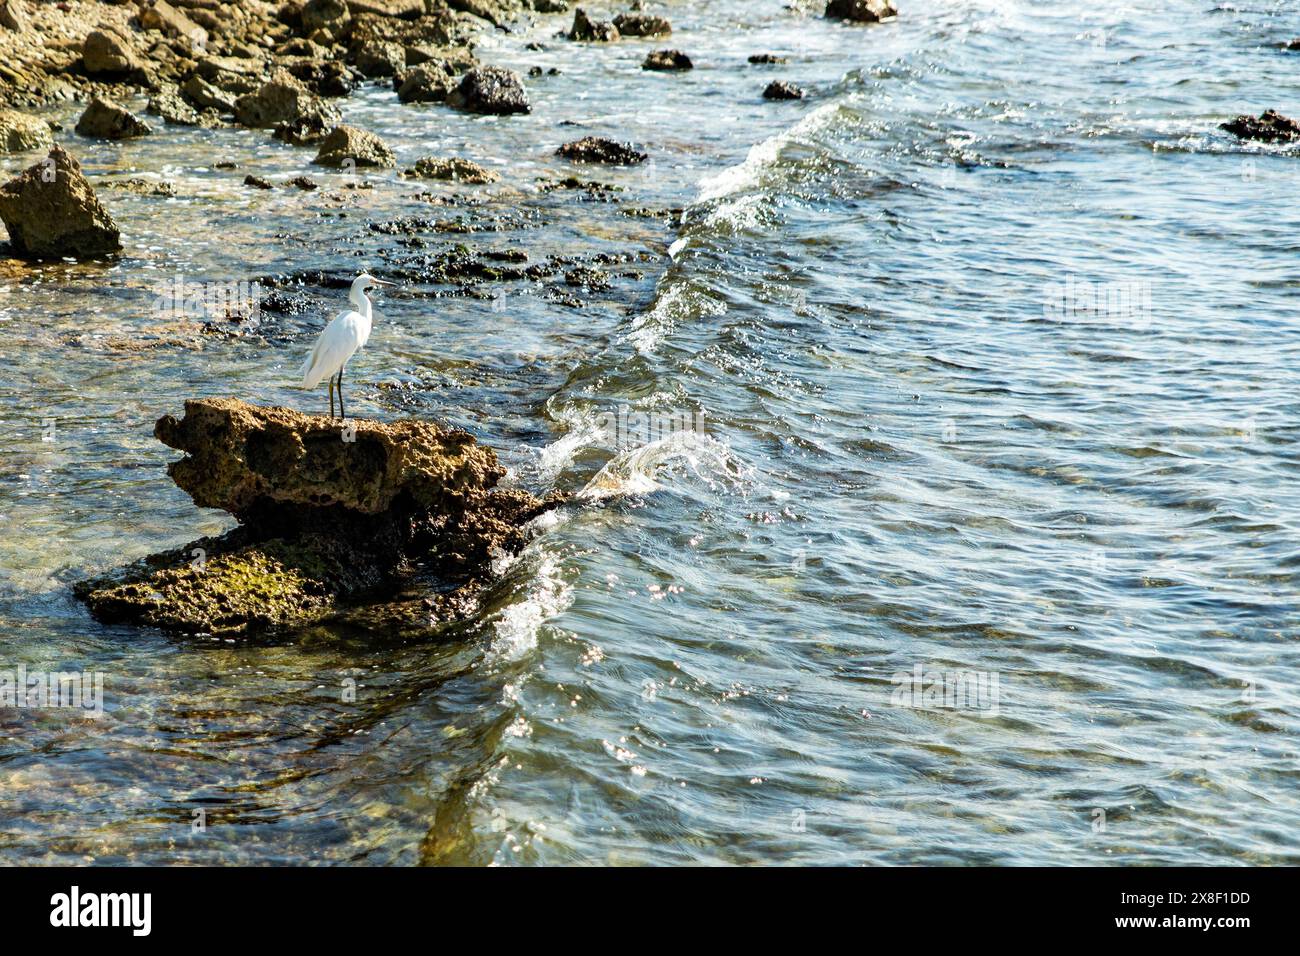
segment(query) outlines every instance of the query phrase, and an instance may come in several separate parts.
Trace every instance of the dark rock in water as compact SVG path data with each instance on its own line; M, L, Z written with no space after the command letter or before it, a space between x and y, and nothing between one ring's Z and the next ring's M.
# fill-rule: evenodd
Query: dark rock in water
M748 56L748 63L756 65L772 65L785 64L789 62L789 58L781 55L766 53L761 54L756 54Z
M558 155L575 162L621 165L634 165L643 162L648 158L648 154L638 150L630 144L619 143L605 138L587 137L562 145L557 151Z
M150 127L127 110L108 100L96 96L84 111L75 128L76 132L83 136L116 140L143 136L151 133Z
M289 180L284 184L287 186L293 186L304 191L313 191L319 188L319 184L313 180L306 176L300 175Z
M1300 37L1289 41L1283 44L1283 49L1290 51L1300 51Z
M155 426L155 437L186 455L168 467L169 476L201 507L221 508L234 516L241 526L221 537L200 539L181 549L153 556L112 574L80 583L73 590L101 621L138 623L184 633L236 634L306 624L329 613L349 598L409 579L416 569L455 586L467 605L477 580L488 575L492 554L516 552L524 543L523 523L563 501L558 496L544 501L519 490L494 490L504 471L491 449L478 445L470 434L422 421L337 420L247 404L234 398L187 401L184 419L165 416Z
M52 133L48 124L40 119L15 110L0 109L0 153L18 152L49 148L53 143Z
M150 196L172 197L177 195L177 190L174 184L168 181L151 180L139 177L106 181L101 184L103 188L118 189L133 193L137 195Z
M778 100L793 100L802 99L805 95L805 90L789 82L779 80L770 82L762 94L765 99Z
M290 75L301 82L315 95L325 97L342 97L350 95L355 87L354 77L348 66L342 62L330 60L306 60L290 64L286 68Z
M430 61L422 65L405 71L395 78L395 86L399 100L403 102L444 102L457 84L450 69L442 61Z
M0 188L0 216L9 232L12 245L19 253L36 257L92 256L121 250L119 227L98 200L75 159L59 146L54 146L46 160L37 163Z
M642 63L642 70L665 71L681 71L693 69L693 64L690 58L683 51L666 49L650 52Z
M576 8L572 26L568 34L569 39L578 41L599 42L609 42L618 40L620 36L619 30L613 23L606 21L592 21L583 8Z
M333 114L318 110L305 114L294 121L278 124L272 134L275 139L297 146L305 146L322 142L334 127L335 121Z
M825 10L825 17L860 22L877 22L887 18L897 16L898 10L893 0L829 0Z
M496 182L501 178L498 174L474 162L460 158L444 158L426 157L418 160L413 167L405 171L403 175L409 178L433 179L471 184L487 184Z
M376 134L348 125L340 125L333 129L322 142L318 154L312 162L317 165L340 167L391 167L396 165L396 159L391 149Z
M133 72L141 66L139 60L128 39L112 30L92 30L86 37L83 44L82 62L86 73L90 75L120 75Z
M501 115L528 113L531 109L526 90L519 75L511 70L495 67L478 67L466 73L459 84L448 96L448 103L455 108L470 112Z
M1273 110L1267 110L1258 117L1247 115L1241 115L1226 123L1220 124L1222 128L1243 139L1251 139L1266 142L1289 142L1300 139L1300 123L1282 115Z
M613 23L621 36L640 37L665 36L672 34L671 22L663 17L636 13L619 15L614 18Z
M244 185L250 186L258 189L269 190L273 188L272 184L267 180L249 173L244 180Z

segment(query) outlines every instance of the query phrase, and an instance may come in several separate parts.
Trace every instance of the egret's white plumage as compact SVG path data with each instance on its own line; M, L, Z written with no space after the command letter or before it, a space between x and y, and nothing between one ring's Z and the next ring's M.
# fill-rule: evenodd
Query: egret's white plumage
M371 332L373 311L367 292L380 284L389 284L363 273L353 281L349 295L349 301L353 308L339 313L330 321L318 338L312 351L301 366L302 385L306 388L315 388L324 379L331 378L331 415L333 411L334 376L339 375L340 408L342 409L342 393L341 372L354 353L366 344Z

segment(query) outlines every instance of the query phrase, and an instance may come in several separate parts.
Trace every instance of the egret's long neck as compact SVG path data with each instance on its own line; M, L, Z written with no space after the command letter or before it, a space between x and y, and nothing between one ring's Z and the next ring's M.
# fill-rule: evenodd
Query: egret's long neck
M358 290L350 294L350 301L356 311L368 321L372 319L372 306L370 300L364 291Z

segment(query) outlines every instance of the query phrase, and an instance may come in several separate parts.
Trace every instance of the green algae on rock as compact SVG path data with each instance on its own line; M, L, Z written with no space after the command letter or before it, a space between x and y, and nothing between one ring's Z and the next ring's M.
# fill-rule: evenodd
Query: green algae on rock
M241 523L232 532L143 559L121 570L76 585L74 590L100 621L134 623L182 633L237 634L298 626L337 612L350 601L417 578L440 583L444 593L429 602L429 626L458 607L468 607L495 554L515 552L524 544L524 523L564 500L558 495L543 500L519 489L494 490L504 472L493 453L467 433L424 421L337 420L229 399L187 400L183 419L165 416L154 427L157 439L187 454L167 468L170 476L199 506L225 509Z

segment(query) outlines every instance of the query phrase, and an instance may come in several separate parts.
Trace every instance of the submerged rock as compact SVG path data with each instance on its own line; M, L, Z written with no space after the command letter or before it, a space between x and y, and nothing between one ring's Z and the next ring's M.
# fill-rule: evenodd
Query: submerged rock
M557 151L558 155L575 162L621 165L633 165L643 162L648 158L648 154L637 149L632 145L596 137L588 137L562 145Z
M487 184L496 182L501 178L498 174L472 161L460 158L444 158L426 157L417 160L413 167L405 171L403 175L409 178L418 178L451 181L469 184Z
M599 42L610 42L618 40L620 36L619 30L613 23L606 21L595 21L590 18L583 8L576 8L572 26L568 34L569 39L578 41Z
M887 18L897 16L898 10L893 0L829 0L825 10L825 17L860 22L877 22Z
M459 84L448 96L448 103L455 108L470 112L501 115L528 113L531 109L526 90L519 75L512 70L496 67L478 67L466 73Z
M116 140L143 136L151 133L150 127L124 108L109 100L96 97L85 110L76 125L75 130L79 135L90 137Z
M642 70L667 71L678 71L689 70L693 68L693 63L688 55L679 50L668 49L650 52L642 63Z
M50 148L53 143L52 133L47 123L37 118L15 110L0 109L0 152L8 153Z
M755 65L774 65L785 64L789 62L789 58L782 55L766 53L754 54L748 57L748 63Z
M341 167L351 164L357 167L391 167L396 165L396 159L392 151L377 135L353 126L341 125L334 128L322 141L318 154L312 162L317 165Z
M523 491L493 489L505 472L491 449L478 445L471 435L423 421L336 420L228 399L187 400L183 419L165 416L155 426L155 437L186 455L168 467L168 475L201 507L222 508L241 525L222 537L201 539L181 549L156 555L112 574L77 584L74 590L99 621L140 623L176 632L230 634L307 624L364 592L409 580L418 573L457 586L467 605L477 579L487 575L493 554L517 551L524 542L523 524L562 499L541 500ZM439 602L430 602L430 617L436 617Z
M801 99L806 95L804 90L800 87L787 81L777 80L768 84L763 93L764 99L779 100L794 100Z
M323 103L292 75L284 71L280 71L254 92L240 97L234 104L235 119L242 125L257 128L272 128L284 123L295 123L303 121L312 114L318 114L323 118L337 122L339 118L338 111L328 104Z
M91 256L121 250L120 230L110 215L98 200L75 159L59 146L54 146L46 159L35 164L0 188L0 218L8 230L12 245L19 253L36 257Z
M1289 142L1300 139L1300 123L1273 110L1267 110L1258 117L1247 115L1241 115L1226 123L1220 124L1222 128L1243 139L1251 139L1266 142Z
M663 17L644 14L633 13L617 15L612 22L621 36L642 37L663 36L670 35L672 31L670 21Z

